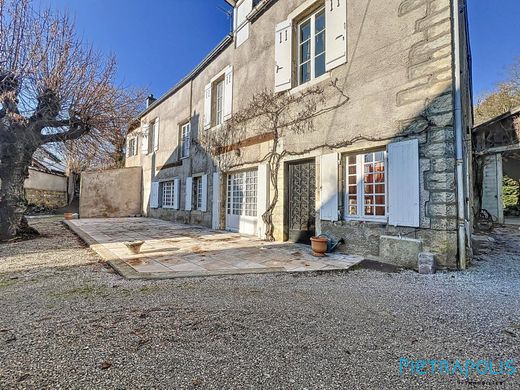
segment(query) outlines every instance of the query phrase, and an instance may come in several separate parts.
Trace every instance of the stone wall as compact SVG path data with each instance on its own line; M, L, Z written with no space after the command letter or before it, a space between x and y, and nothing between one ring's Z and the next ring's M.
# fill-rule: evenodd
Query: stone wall
M84 172L81 176L80 203L80 218L96 218L129 217L141 214L141 193L142 189L141 168L126 168L101 171Z
M25 192L26 199L29 204L35 204L33 205L43 206L49 209L54 209L63 207L68 204L68 199L67 192L61 191L43 190L27 188L26 187Z

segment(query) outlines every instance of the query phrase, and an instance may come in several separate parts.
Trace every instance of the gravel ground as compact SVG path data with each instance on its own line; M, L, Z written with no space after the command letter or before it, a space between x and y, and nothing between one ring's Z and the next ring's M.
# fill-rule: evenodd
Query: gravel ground
M398 389L520 388L520 377L487 376L469 378L480 383L468 383L464 378L433 375L416 376L399 374L399 358L466 359L520 360L520 231L502 229L495 232L496 244L489 254L481 257L469 271L423 276L410 272L395 274L364 270L333 274L271 275L248 275L160 281L126 281L113 273L56 219L31 221L44 235L33 241L0 244L0 388L157 389Z

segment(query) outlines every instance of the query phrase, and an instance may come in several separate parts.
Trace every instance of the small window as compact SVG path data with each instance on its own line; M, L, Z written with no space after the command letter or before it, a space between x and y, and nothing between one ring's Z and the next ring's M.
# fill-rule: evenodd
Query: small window
M136 138L130 138L128 142L128 155L131 156L136 156L138 148L137 147L137 142Z
M224 77L214 83L214 105L213 103L214 111L214 121L213 125L217 126L223 124L224 114Z
M201 211L202 209L203 189L202 180L202 176L197 176L199 177L193 177L193 206L194 210L198 210Z
M358 219L385 219L387 214L386 189L386 153L383 151L378 151L365 154L346 156L346 172L345 176L346 180L346 207L345 214L347 218Z
M172 181L162 182L162 207L166 208L170 208L174 207L174 182Z
M189 157L190 153L191 137L191 123L185 123L181 128L181 141L180 145L181 149L181 158L185 158Z
M325 64L325 54L326 50L325 43L326 33L325 10L321 9L300 24L298 30L299 34L298 41L298 70L299 84L303 84L326 73Z

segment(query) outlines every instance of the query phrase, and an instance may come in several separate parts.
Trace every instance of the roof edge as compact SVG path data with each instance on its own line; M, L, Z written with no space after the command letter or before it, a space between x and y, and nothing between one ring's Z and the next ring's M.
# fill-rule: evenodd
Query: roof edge
M513 115L520 113L520 106L518 106L500 115L490 119L484 122L473 127L473 131L477 131L481 128L489 125L499 121Z

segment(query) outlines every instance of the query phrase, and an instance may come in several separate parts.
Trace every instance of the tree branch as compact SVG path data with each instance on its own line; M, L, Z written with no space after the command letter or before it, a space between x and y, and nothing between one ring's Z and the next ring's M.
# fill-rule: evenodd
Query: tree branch
M61 142L74 140L78 139L82 136L87 133L91 130L91 126L81 123L79 124L75 124L70 126L68 131L60 133L42 135L41 138L43 144L57 142Z

